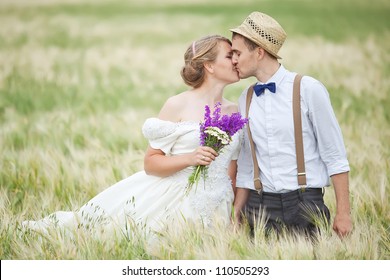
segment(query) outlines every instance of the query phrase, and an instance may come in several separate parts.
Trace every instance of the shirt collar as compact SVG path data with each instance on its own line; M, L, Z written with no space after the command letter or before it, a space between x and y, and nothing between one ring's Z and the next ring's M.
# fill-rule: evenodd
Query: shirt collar
M283 78L284 78L288 71L284 68L284 66L280 64L279 68L278 69L274 74L266 83L275 82L276 86L278 86L281 82ZM256 83L259 84L263 84L260 82Z

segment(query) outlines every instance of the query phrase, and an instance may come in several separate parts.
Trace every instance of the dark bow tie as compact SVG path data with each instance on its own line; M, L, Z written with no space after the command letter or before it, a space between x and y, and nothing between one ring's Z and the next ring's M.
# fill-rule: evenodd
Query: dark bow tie
M275 93L276 89L276 84L273 82L266 84L259 84L254 86L254 90L257 96L261 95L264 91L265 89L269 89L271 92Z

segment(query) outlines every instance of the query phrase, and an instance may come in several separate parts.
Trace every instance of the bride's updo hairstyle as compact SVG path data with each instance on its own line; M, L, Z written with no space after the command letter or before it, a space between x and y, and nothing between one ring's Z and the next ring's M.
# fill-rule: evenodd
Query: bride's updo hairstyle
M201 86L204 81L205 76L205 72L204 63L209 62L214 62L218 54L218 46L220 42L228 42L231 46L231 41L223 36L217 35L210 35L193 42L188 48L184 55L185 64L182 69L180 73L185 83L193 88L197 88Z

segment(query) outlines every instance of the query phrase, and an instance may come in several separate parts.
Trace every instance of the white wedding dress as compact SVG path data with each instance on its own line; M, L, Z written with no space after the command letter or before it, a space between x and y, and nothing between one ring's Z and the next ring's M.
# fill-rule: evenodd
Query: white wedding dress
M117 229L126 235L131 228L145 229L149 232L157 233L167 227L188 223L198 223L205 226L212 226L215 222L229 224L233 199L233 192L230 179L227 172L230 161L238 157L240 137L238 132L233 137L233 141L221 151L219 155L208 167L208 175L205 180L201 178L197 186L194 185L190 192L186 196L186 190L188 178L193 170L192 166L167 177L159 177L148 175L142 170L104 190L76 211L58 211L38 221L23 221L23 228L44 232L48 229L57 227L75 230L79 228L88 229L99 228L110 229ZM145 121L142 130L144 135L149 141L151 148L160 149L168 156L174 156L194 151L199 145L199 123L190 121L176 123L155 118L150 118Z

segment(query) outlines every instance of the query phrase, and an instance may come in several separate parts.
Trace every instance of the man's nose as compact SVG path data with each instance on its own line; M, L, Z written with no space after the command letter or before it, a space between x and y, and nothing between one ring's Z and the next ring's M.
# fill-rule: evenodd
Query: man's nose
M232 62L235 66L237 64L238 60L236 55L233 55L232 60Z

